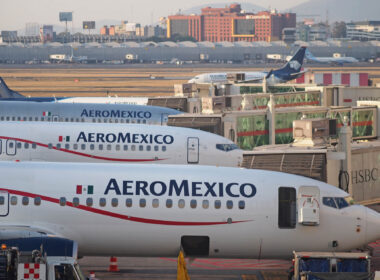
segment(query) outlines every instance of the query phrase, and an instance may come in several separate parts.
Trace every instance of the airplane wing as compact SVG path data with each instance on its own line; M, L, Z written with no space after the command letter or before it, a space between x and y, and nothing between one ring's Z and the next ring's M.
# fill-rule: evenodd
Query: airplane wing
M49 237L53 236L57 237L57 235L52 232L42 228L38 228L30 226L16 225L0 225L0 240L5 240L9 239L22 238L44 237Z

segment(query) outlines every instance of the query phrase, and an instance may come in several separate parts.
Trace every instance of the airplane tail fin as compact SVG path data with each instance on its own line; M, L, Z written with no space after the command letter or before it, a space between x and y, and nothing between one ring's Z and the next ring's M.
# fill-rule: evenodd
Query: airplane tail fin
M15 91L11 90L6 84L2 78L0 76L0 99L3 98L24 98L24 96Z
M293 57L280 69L273 71L278 73L278 72L286 74L293 74L299 72L301 69L305 55L306 49L306 47L300 47Z

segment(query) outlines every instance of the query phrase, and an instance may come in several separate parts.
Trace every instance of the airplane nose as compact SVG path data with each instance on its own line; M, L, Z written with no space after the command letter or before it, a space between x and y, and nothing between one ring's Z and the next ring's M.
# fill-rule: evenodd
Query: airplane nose
M367 243L369 243L380 239L380 213L368 208L366 208L366 233Z

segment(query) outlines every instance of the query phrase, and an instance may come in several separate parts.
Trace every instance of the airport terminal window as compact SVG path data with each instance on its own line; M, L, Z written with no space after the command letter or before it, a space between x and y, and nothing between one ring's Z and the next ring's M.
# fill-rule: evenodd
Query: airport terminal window
M1 116L1 121L4 121L4 116Z
M65 197L61 197L59 200L59 204L62 206L65 206L66 204L66 198Z
M126 123L129 123L131 121L128 119L126 119Z
M23 120L26 121L27 121L27 117L23 117Z
M71 118L70 121L73 122L74 122L74 118Z
M17 148L20 149L22 148L22 144L19 142L17 142Z
M39 197L35 197L34 200L34 205L39 206L41 205L41 198Z
M37 145L36 143L32 143L32 148L35 149L36 149Z
M15 196L11 196L10 201L11 205L17 205L17 197Z
M17 116L17 120L20 121L21 119L20 115L18 118Z
M232 200L228 200L226 203L227 210L228 209L232 209L233 207L233 201Z
M127 151L128 149L128 145L124 145L123 149L125 150L123 151Z
M5 203L5 197L4 196L0 196L0 205L4 205Z
M22 205L27 206L29 203L29 198L27 197L22 197Z
M29 117L29 121L32 121L34 119L31 117Z
M140 199L140 207L144 208L145 206L146 208L146 200L144 199Z
M107 123L107 119L104 119L104 123Z
M81 122L85 122L85 119L83 118L82 117Z
M76 118L76 122L79 122L79 118Z
M78 207L80 203L80 201L78 197L74 197L73 200L73 206Z
M69 118L65 118L65 122L68 122L69 120Z
M154 199L153 198L152 203L153 208L158 208L159 206L159 200L158 199Z
M166 202L166 207L168 208L172 208L173 204L173 203L172 199L167 199Z
M9 121L11 119L8 117L6 117L6 120Z
M140 119L139 120L138 118L137 123L140 123Z
M90 150L94 150L95 146L94 144L90 144Z
M158 151L159 149L159 148L156 144L154 147L154 151Z
M112 198L111 203L111 204L113 207L117 207L118 205L118 199L116 198Z
M112 147L110 144L107 144L107 150L110 151Z
M57 143L56 147L58 150L61 149L61 144L59 143Z
M29 143L24 143L24 148L27 149L29 148Z
M94 119L93 117L92 122L94 122L95 124L96 120L95 117Z
M132 199L131 198L127 198L126 201L126 207L132 207Z
M184 199L180 199L178 202L178 207L180 208L184 208L185 206L185 200Z
M120 123L124 123L124 119L120 119Z
M111 123L114 121L111 119L108 120L110 124Z
M90 207L94 206L93 205L93 199L91 198L87 198L86 201L86 205Z
M239 209L245 209L245 201L239 201L239 205L238 203Z
M115 119L115 123L118 123L120 121L117 119Z
M99 144L99 150L103 150L103 144Z
M194 209L197 207L197 201L194 199L193 198L190 202L190 207Z
M15 117L12 117L12 121L15 121Z
M203 200L202 202L202 206L204 209L208 209L209 207L209 201L207 200Z
M162 146L162 151L165 152L166 150L166 146Z
M278 204L279 202L278 211L278 224L279 228L295 228L296 226L296 192L295 188L289 187L281 187L279 188L278 197Z
M35 121L38 121L38 117L35 117Z
M144 150L144 146L143 145L139 145L139 151L143 151Z
M99 203L99 204L101 207L105 207L106 205L106 199L104 198L100 198Z
M131 148L132 151L135 151L136 150L136 146L134 145L132 145Z
M51 118L49 117L48 116L47 121L51 121Z
M146 120L145 119L142 121L145 125L146 124Z
M116 151L119 151L120 149L120 145L118 143L115 148L116 148Z
M65 149L70 149L70 144L65 144Z
M101 119L98 119L98 123L101 123L102 122Z
M215 209L220 209L221 207L221 201L219 200L215 200L215 205L214 203Z
M81 149L84 150L86 149L86 145L85 144L81 144Z
M151 146L149 145L147 145L146 148L147 151L151 151Z

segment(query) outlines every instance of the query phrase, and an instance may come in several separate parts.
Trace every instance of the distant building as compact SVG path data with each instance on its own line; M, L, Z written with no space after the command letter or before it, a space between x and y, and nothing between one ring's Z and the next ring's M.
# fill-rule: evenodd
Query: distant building
M346 25L347 31L347 38L354 40L366 41L375 40L380 40L380 21L363 21L361 22L355 22L347 23Z
M40 28L38 23L26 23L25 30L25 36L38 36L39 34L39 32Z
M115 27L116 26L112 25L109 27L105 25L106 26L103 26L100 30L100 34L103 35L111 35L111 36L115 35Z
M231 42L238 41L273 41L280 40L282 36L282 32L284 28L296 28L296 14L292 13L280 14L276 10L259 12L258 14L244 12L239 4L232 4L228 7L222 8L216 8L206 7L202 9L201 15L173 15L168 17L167 24L167 37L172 38L177 36L182 37L191 37L198 41L207 41L216 42L227 41Z
M166 29L158 25L154 26L145 26L144 29L144 37L162 37L160 38L166 37Z
M296 36L297 40L306 41L306 42L311 41L326 41L329 37L330 32L329 31L329 27L327 24L323 23L316 23L309 21L307 22L303 22L297 23L296 32Z
M54 36L53 27L52 25L42 25L44 26L40 28L40 38L41 42L45 43L46 42L52 42L54 40Z

